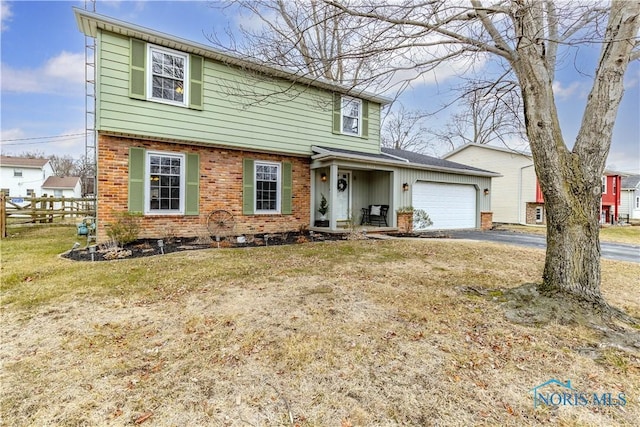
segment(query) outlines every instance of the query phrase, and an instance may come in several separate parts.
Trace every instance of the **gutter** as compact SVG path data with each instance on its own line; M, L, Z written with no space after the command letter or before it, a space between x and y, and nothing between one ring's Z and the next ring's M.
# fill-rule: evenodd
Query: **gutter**
M333 159L340 160L350 160L361 161L376 164L401 167L405 168L410 167L414 169L452 173L474 176L495 177L500 177L503 175L492 172L484 172L468 170L443 167L412 163L405 159L397 160L390 159L386 160L369 157L363 155L345 154L334 152L313 146L311 149L320 153L312 156L312 160L329 160ZM384 157L388 155L383 153Z

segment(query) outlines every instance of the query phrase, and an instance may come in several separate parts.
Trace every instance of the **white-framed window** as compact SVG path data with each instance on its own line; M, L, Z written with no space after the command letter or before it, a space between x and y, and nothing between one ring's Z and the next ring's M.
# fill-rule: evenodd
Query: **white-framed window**
M4 193L5 196L9 197L10 195L10 189L8 188L2 188L1 190L0 188L0 192Z
M341 97L341 131L345 134L357 136L361 136L362 132L362 100L355 98L344 96Z
M152 45L148 45L147 63L147 69L149 74L147 80L147 89L148 99L163 102L187 106L187 102L188 96L187 92L188 84L187 80L188 72L188 56L180 52Z
M640 208L640 196L637 196L635 199L635 209Z
M26 191L27 197L35 197L35 193L34 189L27 189Z
M181 154L147 151L146 156L145 179L145 214L168 214L175 215L184 214L185 206L185 156Z
M281 163L257 161L254 163L255 183L255 213L266 213L271 214L276 213L280 213L281 202Z
M14 169L13 172L13 176L16 177L23 177L23 174L22 169Z
M607 178L608 177L604 176L602 178L602 194L606 194L607 192Z
M542 223L544 219L544 208L539 206L537 206L535 212L535 219L536 223Z

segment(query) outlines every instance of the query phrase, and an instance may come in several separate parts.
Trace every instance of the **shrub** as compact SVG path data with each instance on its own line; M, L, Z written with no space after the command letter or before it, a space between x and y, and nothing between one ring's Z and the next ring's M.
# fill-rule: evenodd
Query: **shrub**
M107 236L121 246L134 241L138 239L140 228L141 215L125 212L119 214L114 222L110 224L107 229Z

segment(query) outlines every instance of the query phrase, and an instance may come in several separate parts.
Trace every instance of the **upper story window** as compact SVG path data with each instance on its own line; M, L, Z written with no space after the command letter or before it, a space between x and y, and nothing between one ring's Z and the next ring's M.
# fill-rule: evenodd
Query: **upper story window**
M188 56L179 52L169 50L149 45L149 50L148 54L149 62L148 92L150 99L186 105L188 84L185 79L188 74Z
M365 100L342 95L337 93L333 93L332 132L336 134L358 137L365 139L369 139L369 102Z
M608 177L604 176L602 178L602 194L606 194L607 192L607 178Z
M146 159L147 164L145 180L147 184L145 190L146 196L145 213L152 214L184 214L185 188L185 178L184 155L180 154L152 152L148 151Z
M362 119L362 100L354 98L343 96L341 106L341 127L342 133L352 135L359 136L361 135Z
M203 111L204 103L204 93L203 89L204 77L204 66L205 62L203 57L149 44L139 39L130 38L129 90L129 96L135 99L159 102Z
M23 173L21 169L14 169L13 172L13 176L16 177L23 177Z

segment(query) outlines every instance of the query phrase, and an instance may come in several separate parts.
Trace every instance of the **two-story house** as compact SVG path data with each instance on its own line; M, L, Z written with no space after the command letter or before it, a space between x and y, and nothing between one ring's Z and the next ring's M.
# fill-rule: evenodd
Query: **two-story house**
M479 228L481 212L490 210L489 190L494 173L438 159L383 152L380 147L380 109L390 101L383 97L225 53L194 42L87 11L74 9L78 27L85 35L96 38L97 218L99 240L106 238L105 227L124 212L141 213L141 237L159 237L169 232L186 237L200 233L210 211L224 210L233 215L237 234L286 231L318 226L323 230L338 230L348 219L359 221L363 207L389 205L388 227L395 226L395 209L438 196L412 191L429 183L444 186L454 200L458 196L467 206L464 220L450 226ZM328 202L328 222L317 222L322 195ZM431 201L431 209L450 213L450 206Z
M621 188L622 187L620 202L620 212L623 219L628 221L633 220L640 220L640 175L630 175L622 178Z
M35 197L41 197L46 191L43 186L47 179L53 175L53 170L49 160L42 158L30 158L7 156L0 156L0 187L2 192L6 195L12 198ZM47 194L52 195L52 193Z
M543 196L537 179L531 154L517 151L506 148L471 143L462 146L446 154L443 158L499 172L501 176L494 179L493 184L492 206L494 222L503 223L538 225L546 225L546 220ZM606 170L602 180L601 223L617 221L620 202L621 177L619 173Z

